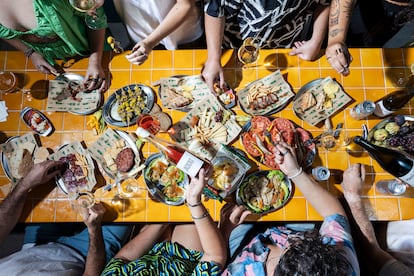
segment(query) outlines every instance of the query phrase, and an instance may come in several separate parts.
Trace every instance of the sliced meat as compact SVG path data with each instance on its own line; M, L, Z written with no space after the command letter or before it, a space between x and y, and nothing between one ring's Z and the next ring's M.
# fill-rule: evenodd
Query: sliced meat
M118 171L123 172L128 172L133 167L135 163L134 158L135 160L135 155L132 149L130 148L125 148L119 152L115 160L115 163L117 166Z

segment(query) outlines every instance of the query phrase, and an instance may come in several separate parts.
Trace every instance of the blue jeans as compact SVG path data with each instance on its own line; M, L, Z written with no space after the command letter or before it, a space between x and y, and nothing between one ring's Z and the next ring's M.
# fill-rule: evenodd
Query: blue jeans
M31 243L38 244L42 244L50 242L56 242L67 246L77 251L86 258L89 246L89 237L87 228L85 226L80 232L76 232L79 225L73 224L64 224L64 225L52 223L46 224L35 224L26 226L24 240L24 244ZM103 237L105 245L106 259L107 262L118 252L129 236L133 227L125 225L103 225L102 227Z

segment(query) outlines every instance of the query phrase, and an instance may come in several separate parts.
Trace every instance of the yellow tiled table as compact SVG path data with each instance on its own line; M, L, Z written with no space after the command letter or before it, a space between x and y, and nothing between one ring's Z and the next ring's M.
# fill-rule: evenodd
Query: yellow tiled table
M279 68L295 92L308 82L318 78L331 76L341 83L345 90L357 103L367 99L375 100L396 89L393 84L390 72L402 72L408 75L410 71L409 67L414 61L414 49L351 49L353 59L350 76L344 77L333 71L324 57L314 62L307 62L288 55L289 50L262 50L257 66L242 69L236 64L233 51L226 51L223 55L226 79L236 91L252 81L265 76ZM122 54L112 58L108 52L105 56L113 79L109 91L105 93L105 98L122 86L133 83L140 83L150 86L162 77L185 74L190 75L199 74L207 55L206 50L182 50L178 51L153 51L148 60L141 66L131 65ZM358 162L368 165L366 182L364 189L364 200L370 211L371 220L397 220L414 218L414 198L389 196L377 193L372 183L392 177L380 168L378 164L366 155L362 157L350 157L342 148L334 152L319 150L313 165L324 165L333 170L343 171L350 164ZM12 71L20 77L22 89L18 92L0 96L0 100L5 100L9 109L8 121L0 124L0 143L8 137L25 134L29 130L19 118L20 110L28 105L44 112L47 100L36 100L24 89L29 89L50 77L37 72L21 52L12 52L0 52L0 62L3 70ZM96 199L107 204L108 210L105 220L120 222L148 222L163 221L170 222L191 221L187 206L168 206L151 200L147 192L143 192L141 196L119 205L112 202L114 191L106 192L99 188L95 191ZM79 216L72 210L65 194L56 187L44 187L31 192L20 221L25 222L57 222L80 221ZM86 125L87 117L63 113L54 112L46 114L54 124L55 131L50 137L40 137L42 146L55 150L64 144L75 140L84 141L87 146L92 144L97 138ZM292 199L283 209L256 219L262 221L309 221L322 219L306 200L297 188ZM351 104L332 117L333 126L342 121L345 127L344 131L350 136L361 134L361 124L366 124L370 129L381 120L374 118L357 121L349 117L349 109L355 104ZM285 109L274 115L290 119L312 132L314 136L318 135L323 129L306 124L294 115L291 102ZM341 189L337 174L320 184L334 194L340 196ZM213 218L218 221L222 204L217 201L211 200L205 203ZM0 169L0 200L4 198L9 188L9 181ZM87 64L86 58L74 64L68 71L84 75ZM183 117L184 113L178 111L164 110L170 114L175 122ZM151 146L145 144L142 150L145 157L157 151ZM413 114L413 101L399 112L403 114ZM103 186L109 178L99 180L98 186ZM122 130L133 132L136 127L129 127ZM242 148L238 139L233 145ZM236 106L234 112L243 113ZM144 188L142 175L139 180ZM165 138L169 137L165 134L159 134Z

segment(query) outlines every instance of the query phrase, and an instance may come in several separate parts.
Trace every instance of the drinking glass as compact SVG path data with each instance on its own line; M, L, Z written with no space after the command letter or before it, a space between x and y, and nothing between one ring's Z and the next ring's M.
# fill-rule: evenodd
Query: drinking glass
M135 178L131 177L126 178L122 179L121 180L117 182L117 190L120 197L124 199L131 198L136 196L140 194L144 189L145 188L140 187L138 182Z
M259 45L255 40L254 38L248 37L250 38L246 38L241 46L238 50L238 59L245 65L247 65L253 63L257 61L259 57L259 49L260 49Z
M10 72L0 71L0 93L5 93L12 92L16 90L17 83L17 79L14 73Z
M393 179L389 180L382 180L377 182L376 186L376 190L381 193L389 193L393 195L401 195L405 193L407 188L407 184L404 182L398 179Z
M154 135L158 133L160 129L160 123L157 118L149 114L142 114L138 117L137 122L137 126L142 128Z
M96 15L90 15L89 11L90 12L91 12L97 9L97 7L101 0L69 0L70 3L73 8L78 11L84 13L88 13L85 17L85 22L87 26L91 29L100 29L102 25L102 24L106 22L106 15L98 10Z
M92 207L95 203L95 199L94 194L88 191L81 191L70 195L72 206L74 209L81 213L83 209L88 209Z

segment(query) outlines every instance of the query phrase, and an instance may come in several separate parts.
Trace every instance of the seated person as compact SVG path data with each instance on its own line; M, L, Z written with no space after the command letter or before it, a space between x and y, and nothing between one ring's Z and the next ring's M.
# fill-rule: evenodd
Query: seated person
M120 248L130 232L130 227L121 225L106 226L102 227L101 222L106 208L101 204L96 204L92 208L83 210L82 217L86 227L79 233L68 236L57 235L68 231L61 225L55 224L27 225L23 249L0 260L0 270L3 275L24 275L28 274L39 275L97 275L101 273L105 264ZM49 160L44 162L34 165L30 172L11 190L0 206L0 219L2 223L0 230L0 243L4 240L16 224L22 212L26 197L30 190L42 184L46 183L64 170L64 163Z
M356 235L354 235L356 241L360 246L362 262L367 264L366 266L373 275L391 275L395 276L400 275L414 275L414 263L413 259L414 247L412 230L414 225L413 221L401 221L388 223L387 240L391 250L388 252L380 247L373 226L370 221L361 198L363 185L365 180L365 169L364 165L358 164L354 164L345 171L342 184L344 195L357 227ZM407 262L407 265L397 259L398 257ZM411 269L407 266L410 265Z
M249 37L258 39L260 48L267 48L294 47L292 54L300 54L302 58L313 59L318 51L325 36L328 10L323 5L330 5L328 45L326 51L326 56L333 68L340 73L345 75L349 74L349 64L352 59L345 44L345 39L354 0L326 1L301 1L292 3L288 1L246 1L234 0L230 1L208 0L205 5L205 27L208 56L203 69L202 74L207 84L212 88L215 81L219 80L221 87L224 87L224 80L223 69L221 65L221 48L239 48L243 40ZM315 12L313 38L305 44L300 37L305 27L311 20Z
M281 143L276 146L276 161L279 165L281 170L292 180L308 201L324 219L320 231L314 230L298 231L283 227L272 227L260 233L242 245L241 250L236 252L222 275L355 275L359 275L359 267L354 248L347 218L344 210L338 199L324 189L299 167L293 149L285 143ZM241 232L235 227L242 222L248 213L244 212L242 207L234 206L223 211L224 223L220 222L220 227L225 238L229 238L232 230L236 231L238 236L242 236ZM235 244L230 239L230 245ZM230 247L231 252L235 251Z
M47 74L58 74L58 70L54 67L56 64L56 60L65 60L76 57L85 57L89 56L89 63L85 78L85 87L88 89L98 89L105 92L108 89L109 83L106 79L102 64L102 55L104 47L105 29L107 26L106 20L96 20L99 24L92 29L88 27L85 22L85 17L90 15L75 10L70 4L68 0L59 1L49 0L24 0L20 1L0 2L0 37L17 49L23 52L32 62L38 71ZM104 0L99 0L99 8L96 12L98 16L105 17L102 6Z
M114 4L119 15L126 26L129 35L131 39L135 44L130 54L126 56L130 62L139 65L145 62L153 48L161 43L166 49L171 50L177 49L179 45L186 44L195 41L203 35L201 9L199 0L173 0L143 1L121 0L114 0Z
M164 275L168 274L177 275L219 275L226 261L226 248L219 230L201 201L201 196L205 182L204 169L201 169L198 177L192 179L186 193L186 198L190 213L194 221L194 224L175 225L163 224L153 224L145 226L139 234L122 248L107 265L102 274L103 275Z

